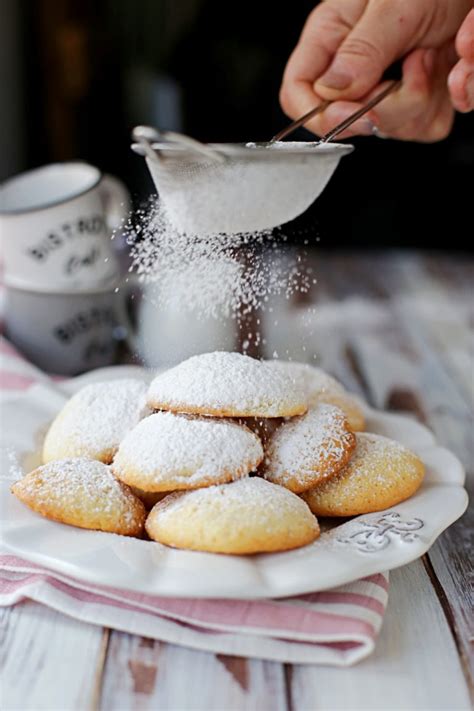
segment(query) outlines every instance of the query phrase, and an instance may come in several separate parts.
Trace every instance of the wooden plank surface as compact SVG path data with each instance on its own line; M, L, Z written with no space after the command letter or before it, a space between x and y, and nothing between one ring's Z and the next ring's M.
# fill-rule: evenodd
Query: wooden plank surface
M313 303L303 305L307 312L305 319L289 312L286 319L288 329L300 326L299 336L289 339L294 343L306 342L308 351L314 350L321 365L343 380L347 386L363 392L369 401L378 408L407 411L428 425L436 434L438 441L454 451L466 467L468 492L474 494L474 473L472 392L474 387L473 325L474 321L474 270L472 260L398 253L368 253L360 260L352 254L319 255L313 271L320 274ZM473 507L442 536L431 550L426 563L455 637L471 684L474 678L473 663L474 622L472 592ZM293 356L304 359L304 352L293 349Z
M471 572L468 554L473 520L465 517L441 536L426 558L392 573L388 610L375 655L351 669L284 665L197 652L116 632L104 633L99 627L87 626L29 602L2 612L4 631L0 648L3 668L2 709L100 709L118 711L129 709L302 709L469 709L468 687L464 677L472 663L472 603L468 595ZM472 346L472 299L473 267L464 259L394 253L318 254L313 265L319 282L310 295L296 300L290 307L282 300L271 315L275 325L265 335L270 356L275 349L280 357L310 358L315 351L319 363L379 407L407 410L430 426L441 443L453 449L470 471L470 486L474 478L472 448Z
M406 322L413 323L414 319L422 326L418 331L425 362L434 354L445 377L436 377L434 385L445 398L443 407L451 408L456 404L456 429L463 435L462 444L450 428L432 426L439 442L456 452L466 468L466 487L472 500L474 493L474 433L473 424L474 376L474 263L468 261L458 262L456 270L448 270L442 278L434 278L426 260L419 257L404 265L398 260L395 264L399 274L404 266L405 275L411 271L411 280L423 294L423 298L412 298L409 304L403 304L401 309ZM430 550L428 558L435 584L439 585L448 620L453 629L470 682L474 687L474 612L473 593L474 509L471 504L464 516L446 531Z
M103 678L100 708L104 711L124 711L130 709L174 709L182 711L198 709L213 711L231 710L242 711L257 709L264 711L287 711L286 691L283 665L275 663L196 651L112 631Z
M104 631L101 627L82 623L33 602L25 601L12 608L0 608L1 623L0 634L0 665L1 669L0 704L3 711L17 710L22 711L63 711L88 709L92 707L102 672Z
M420 258L408 260L399 257L393 259L378 274L391 295L387 308L387 324L375 334L361 334L355 347L358 364L369 390L369 396L377 408L397 407L410 411L432 429L440 443L455 452L467 470L467 490L474 494L474 445L472 423L472 403L464 386L465 372L458 367L459 361L473 363L469 340L453 339L453 346L459 353L464 346L467 350L460 359L450 358L451 345L444 335L444 349L438 347L442 327L433 325L440 320L444 321L452 313L452 323L466 318L464 331L468 332L469 311L472 307L465 289L465 279L460 279L461 288L452 284L447 298L445 288L435 289L430 276L427 286ZM472 686L474 680L473 651L474 628L473 619L472 586L473 508L440 537L430 552L429 558L449 622L452 628ZM459 271L465 272L471 270L471 265L459 266Z
M471 708L469 696L454 641L445 620L441 606L422 563L417 561L391 573L389 603L383 627L374 654L356 666L348 669L293 666L291 678L291 697L293 709L326 711L339 709L347 711L366 710L439 710L451 711Z

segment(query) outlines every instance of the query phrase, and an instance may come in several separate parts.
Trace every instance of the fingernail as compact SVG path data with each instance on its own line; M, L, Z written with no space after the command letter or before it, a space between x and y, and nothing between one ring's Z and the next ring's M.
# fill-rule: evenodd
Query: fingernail
M436 51L433 49L428 49L424 54L423 58L423 62L426 72L430 75L434 68L436 56Z
M343 66L338 67L337 62L330 67L330 68L318 81L317 83L331 89L340 90L347 88L352 82L353 78L349 71Z

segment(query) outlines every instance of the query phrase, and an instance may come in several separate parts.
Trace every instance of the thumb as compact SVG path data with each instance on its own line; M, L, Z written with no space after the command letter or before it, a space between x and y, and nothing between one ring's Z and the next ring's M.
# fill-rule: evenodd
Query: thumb
M400 3L395 0L369 2L361 18L339 48L328 70L314 84L315 91L324 98L333 100L342 97L346 99L357 99L363 96L376 86L386 68L396 59L407 52L411 48L419 22L416 12L407 7L407 3ZM409 3L416 6L418 3Z

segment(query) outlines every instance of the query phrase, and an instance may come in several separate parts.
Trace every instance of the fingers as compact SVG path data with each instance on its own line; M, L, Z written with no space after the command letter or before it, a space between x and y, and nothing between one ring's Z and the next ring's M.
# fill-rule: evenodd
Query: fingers
M456 49L460 58L453 70L451 72L448 79L448 86L452 102L456 110L465 113L474 110L474 9L466 17L456 37Z
M338 101L333 103L323 112L310 121L305 127L317 135L322 136L340 123L360 108L362 107L362 103L352 102ZM338 135L336 140L340 140L357 135L372 135L374 131L374 124L368 116L364 116L356 121L350 128Z
M329 68L323 75L316 78L314 86L316 93L325 99L357 100L376 86L386 68L396 59L405 55L416 48L440 48L454 36L467 12L472 6L472 0L445 0L439 3L432 0L368 0L365 10L337 51ZM460 36L460 45L469 44L469 29ZM470 45L469 53L474 51Z
M414 140L426 142L440 140L448 135L451 128L454 114L446 87L446 78L454 59L451 45L447 45L441 50L416 50L409 55L403 64L403 81L401 89L386 98L369 113L360 119L337 138L343 138L355 135L371 135L376 129L382 135L403 140ZM385 87L387 83L382 83L359 102L336 101L323 113L313 119L307 127L318 135L322 135L346 118L376 93Z
M401 2L397 0L370 0L362 16L340 46L328 70L315 81L314 88L316 93L326 99L359 99L376 86L385 70L395 59L404 54L413 47L419 30L421 8L426 3L414 2Z
M453 61L452 47L448 45L439 50L416 50L409 55L403 64L403 82L400 90L387 98L371 112L371 117L381 133L401 140L436 141L446 137L451 129L454 111L450 105L446 84L446 80Z
M456 36L456 50L459 56L469 62L474 62L474 8L467 15Z
M364 11L368 0L326 0L313 11L308 18L298 43L289 60L286 67L280 92L280 102L285 113L292 118L296 118L309 110L320 101L320 96L314 92L313 86L315 79L325 72L342 42Z
M457 111L464 113L474 110L474 64L464 59L460 59L450 74L448 80L448 87L453 105Z
M441 103L437 105L430 111L429 120L423 121L420 117L409 122L392 133L390 137L406 141L415 141L425 143L437 142L446 138L451 131L455 114L451 102L446 97Z
M371 116L380 132L384 135L395 137L399 134L403 126L423 115L426 110L431 98L432 84L432 76L434 68L434 56L435 50L414 50L405 60L403 64L403 80L400 89L389 96L372 110Z
M426 0L411 2L404 0L326 0L312 12L286 68L280 94L281 107L291 118L297 118L325 99L334 101L328 109L308 123L306 127L321 136L357 109L384 86L379 83L384 70L399 56L409 53L404 62L402 87L344 133L341 138L357 134L368 135L373 132L374 124L384 135L407 140L431 141L443 139L450 130L453 119L453 106L462 112L474 109L474 10L468 14L456 38L456 48L462 59L450 73L454 63L452 49L446 41L453 37L461 18L472 5L472 0L459 0L447 5L444 13L439 11L439 4ZM409 51L417 45L424 48ZM448 74L451 102L448 91Z

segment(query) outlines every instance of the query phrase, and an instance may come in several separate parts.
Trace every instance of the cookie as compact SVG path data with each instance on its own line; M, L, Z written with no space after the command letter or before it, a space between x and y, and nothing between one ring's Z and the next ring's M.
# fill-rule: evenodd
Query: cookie
M302 496L316 515L325 516L350 516L383 510L395 505L412 496L421 485L424 475L424 465L418 457L399 443L380 435L365 433L358 433L355 453L347 466L335 477L306 492Z
M258 436L262 443L265 450L266 444L274 433L281 425L285 420L285 418L237 418L233 421L238 424L246 426L248 428Z
M49 519L82 528L109 532L129 536L141 536L146 516L146 511L141 501L133 495L130 489L115 478L109 466L97 461L83 458L72 458L57 461L41 466L28 474L12 486L12 491L18 499L34 511Z
M345 415L350 429L354 432L359 432L364 430L366 426L365 417L363 410L357 399L349 393L343 390L337 392L331 389L321 391L313 397L309 396L310 402L319 402L333 405L341 409Z
M257 436L245 427L229 422L212 418L192 418L167 412L158 412L141 421L122 441L112 464L115 475L122 481L145 491L154 492L199 488L230 481L245 476L256 468L263 458L263 447Z
M148 492L141 489L137 487L131 486L130 488L132 492L144 505L147 511L151 510L156 503L164 498L171 493L171 491L157 492Z
M150 407L157 409L186 413L222 417L261 417L268 418L292 416L302 414L307 410L307 402L302 388L295 387L290 376L273 368L269 364L238 353L220 352L213 352L192 357L173 368L157 376L151 383L147 400Z
M273 434L266 445L263 475L267 480L285 487L298 494L337 474L349 460L355 447L355 436L349 428L344 413L340 409L325 403L321 403L314 406L304 415L286 422Z
M127 432L139 422L141 418L150 413L146 405L146 384L139 380L129 378L90 384L81 389L68 401L52 423L44 441L42 457L44 463L60 459L75 457L84 457L110 463L121 441Z
M302 499L286 489L268 482L258 477L250 477L231 483L193 491L173 493L154 506L146 521L146 531L151 538L161 543L175 547L210 552L240 555L288 550L309 544L319 536L319 527L316 519Z
M365 418L363 410L356 397L352 395L333 377L320 368L307 364L289 361L272 360L268 362L273 368L290 376L296 387L303 389L307 396L309 406L322 402L334 405L342 409L346 416L351 431L362 431L365 427Z

